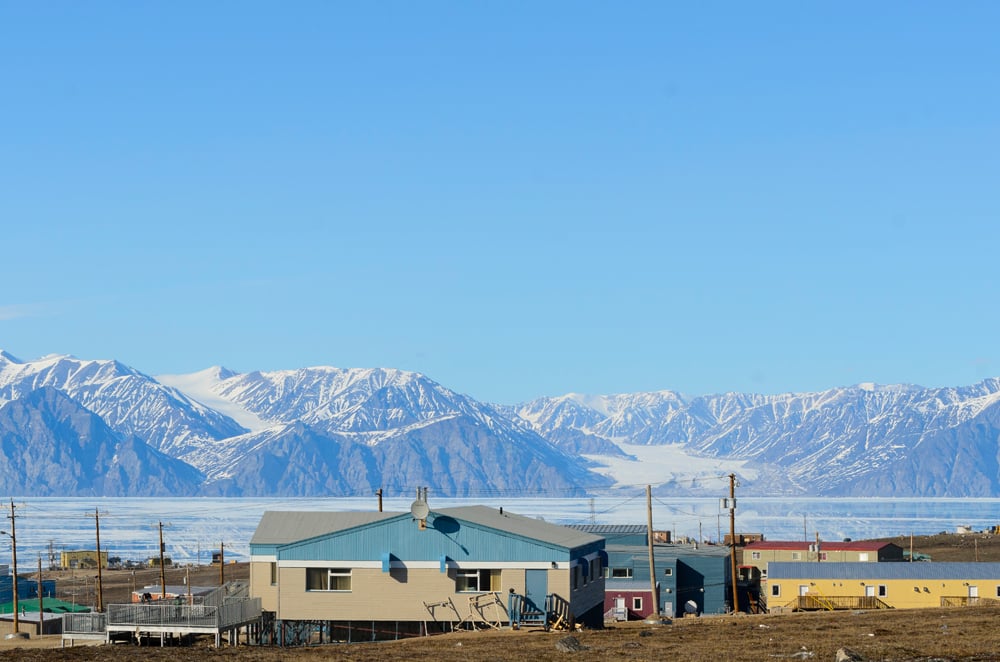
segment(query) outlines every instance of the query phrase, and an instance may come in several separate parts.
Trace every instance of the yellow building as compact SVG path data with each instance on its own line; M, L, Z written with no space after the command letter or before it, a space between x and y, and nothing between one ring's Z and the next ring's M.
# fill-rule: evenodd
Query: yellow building
M88 568L97 568L97 550L76 550L74 551L62 551L60 557L60 566L65 569ZM108 567L108 552L102 550L100 554L101 565L104 569Z
M1000 563L970 563L920 562L909 563L847 562L773 562L768 564L767 606L770 612L801 610L897 608L901 609L967 605L994 602L1000 604Z

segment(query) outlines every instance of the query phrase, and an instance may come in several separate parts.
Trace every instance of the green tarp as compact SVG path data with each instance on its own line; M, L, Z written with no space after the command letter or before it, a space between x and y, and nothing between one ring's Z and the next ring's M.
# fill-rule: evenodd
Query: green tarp
M44 598L42 601L42 606L45 613L74 613L89 612L92 610L88 607L52 598ZM33 598L18 601L19 609L28 612L38 612L38 600ZM8 602L0 605L0 614L9 614L13 612L13 602Z

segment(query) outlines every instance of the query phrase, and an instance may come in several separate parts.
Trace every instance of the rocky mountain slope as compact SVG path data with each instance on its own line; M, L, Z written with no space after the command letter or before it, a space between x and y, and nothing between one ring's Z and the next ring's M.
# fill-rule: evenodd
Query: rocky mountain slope
M395 370L344 370L324 367L242 375L219 369L157 380L112 361L84 361L68 356L50 356L30 363L0 353L0 404L28 403L39 388L55 389L80 408L91 412L121 439L136 438L176 459L203 478L195 486L177 485L178 493L243 496L305 496L367 494L381 486L387 495L412 493L416 486L429 486L439 495L519 493L555 490L571 495L610 485L611 479L589 470L590 462L556 448L519 419L508 418L492 407L456 393L418 374ZM34 474L24 493L83 493L90 486L60 486ZM162 468L151 462L148 480L155 485ZM60 441L65 431L53 426L47 436ZM192 396L181 392L173 383L185 388Z
M60 355L25 362L0 351L0 468L12 491L27 494L160 494L258 496L364 495L380 487L388 494L408 494L421 485L442 496L584 494L651 481L661 494L717 495L719 473L738 472L742 493L770 494L918 496L1000 496L1000 379L960 388L859 385L814 393L767 395L731 393L692 397L671 391L593 396L571 394L514 405L492 405L461 395L420 374L392 369L341 369L329 367L238 374L219 367L188 375L151 377L115 361L88 361Z

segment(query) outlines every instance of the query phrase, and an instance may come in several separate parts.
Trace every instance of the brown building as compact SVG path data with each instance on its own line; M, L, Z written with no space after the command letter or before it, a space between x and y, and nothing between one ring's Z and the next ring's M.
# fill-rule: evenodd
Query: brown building
M772 562L890 562L903 561L903 549L892 543L877 541L829 542L783 541L758 541L746 545L742 550L742 567L755 567L763 578L767 578L767 563Z

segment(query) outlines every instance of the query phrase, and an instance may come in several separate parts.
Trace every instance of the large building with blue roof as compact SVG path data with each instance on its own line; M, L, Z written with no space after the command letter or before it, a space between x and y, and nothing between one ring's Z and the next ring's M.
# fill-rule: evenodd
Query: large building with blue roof
M578 623L600 627L603 621L604 583L603 563L604 539L600 536L483 506L470 506L435 510L429 509L418 519L413 513L365 512L265 512L251 540L251 592L279 623L307 623L330 632L345 627L357 634L359 623L370 629L372 640L426 632L433 626L491 622L509 624L512 619L548 612L545 625ZM518 596L516 614L507 615L513 596Z

